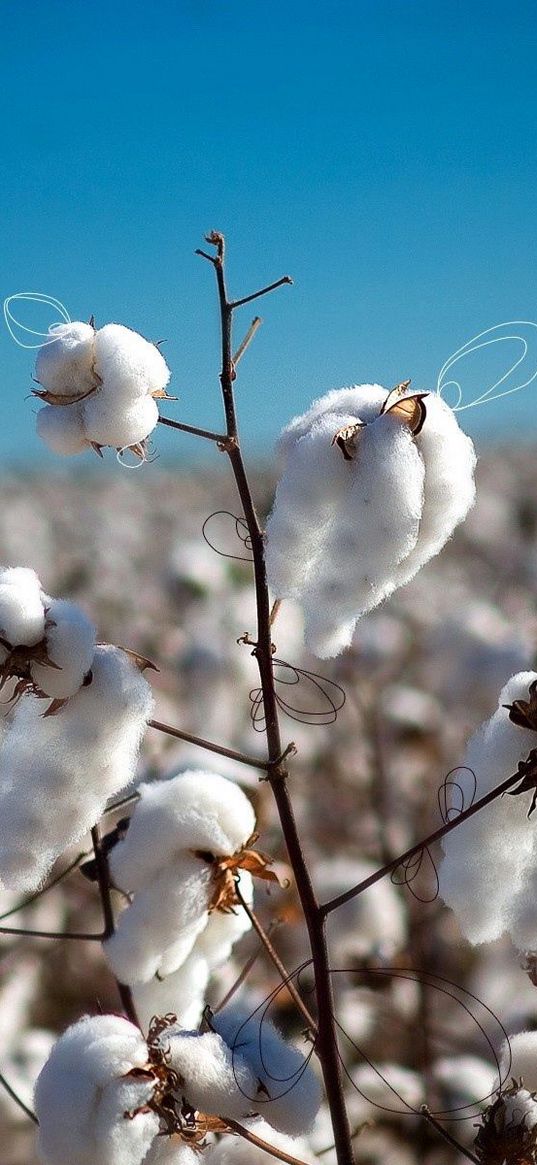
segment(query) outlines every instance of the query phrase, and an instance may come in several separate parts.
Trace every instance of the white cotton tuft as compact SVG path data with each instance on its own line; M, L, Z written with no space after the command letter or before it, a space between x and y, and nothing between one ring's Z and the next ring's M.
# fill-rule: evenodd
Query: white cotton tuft
M139 1112L130 1119L124 1115L142 1107L151 1099L155 1082L127 1076L132 1069L144 1067L149 1059L147 1046L139 1030L127 1020L116 1016L99 1016L92 1018L85 1017L66 1031L56 1043L36 1083L34 1101L39 1124L37 1150L43 1165L96 1165L97 1161L106 1161L106 1165L141 1165L159 1129L159 1118L154 1112Z
M230 1005L212 1017L211 1024L232 1050L235 1058L239 1056L247 1062L256 1078L263 1086L261 1092L250 1097L252 1108L276 1129L291 1136L298 1136L311 1128L321 1102L321 1088L317 1077L307 1058L294 1046L286 1042L274 1026L266 1017L266 1008L264 1004L257 1007Z
M93 389L99 381L95 374L94 360L95 354L94 349L95 331L91 325L79 321L56 325L49 329L47 340L39 350L36 361L36 378L43 388L59 396L81 395Z
M239 1118L257 1109L259 1083L250 1064L246 1062L241 1053L234 1054L222 1037L215 1032L198 1033L171 1028L165 1031L161 1038L163 1044L169 1051L169 1063L185 1082L182 1087L184 1096L195 1109L206 1114Z
M178 1136L161 1135L156 1137L142 1165L200 1165L200 1153L183 1142ZM204 1150L203 1162L207 1161L207 1150Z
M285 465L267 527L266 561L270 585L275 597L299 600L304 607L306 643L321 659L335 655L351 642L356 620L413 577L419 568L443 546L474 500L473 473L476 459L471 441L461 431L450 408L434 393L425 398L426 418L421 432L413 437L409 426L389 411L380 416L380 409L389 394L378 385L364 385L330 392L289 425L280 439ZM345 460L340 449L331 442L339 431L357 422L364 423L357 437L354 459Z
M502 1046L500 1057L500 1077L503 1082L509 1079L521 1079L525 1088L532 1092L537 1092L537 1031L524 1031L509 1037L509 1041Z
M519 944L527 900L531 898L533 920L529 946L537 947L537 927L535 923L533 871L537 855L534 824L527 819L528 799L525 795L506 796L497 799L457 827L442 840L444 855L439 873L440 893L445 902L455 913L462 931L472 943L490 942L508 930ZM505 706L519 699L528 700L529 685L537 679L537 672L522 672L512 677L500 693L498 709L470 740L463 764L452 776L466 793L465 804L469 804L472 797L477 800L517 771L518 763L527 757L531 749L537 747L537 733L513 723ZM478 782L475 791L472 772Z
M194 1030L200 1022L206 1001L205 997L210 975L210 969L206 958L198 952L196 942L189 955L177 970L163 978L154 977L147 981L134 984L132 988L136 1012L143 1030L148 1030L151 1019L155 1016L176 1015L178 1023L182 1028ZM209 921L216 916L212 914Z
M27 696L17 705L0 750L0 879L9 889L34 890L40 885L53 863L68 846L78 841L99 819L109 798L127 785L132 779L142 736L153 705L150 687L125 652L108 644L96 647L92 663L92 682L79 690L56 716L43 718L40 702Z
M121 397L130 401L164 390L170 379L170 371L158 347L136 332L122 325L111 323L98 330L95 337L95 357L96 369L107 391L112 391L116 397Z
M41 586L37 575L32 569L23 567L0 569L0 636L8 641L11 646L34 646L44 637L45 616L41 593Z
M96 630L94 626L77 605L69 601L43 596L46 614L45 626L47 655L55 667L33 662L30 667L32 678L40 689L52 698L66 698L76 694L90 670L95 651Z
M46 404L38 411L36 423L37 434L53 452L61 455L70 456L81 452L88 446L83 425L83 414L81 405L74 403L66 406L58 406Z
M86 440L102 445L108 445L120 448L124 448L144 441L157 424L159 415L157 404L151 396L146 396L128 403L120 397L116 398L112 392L105 392L104 387L92 395L84 405L84 429Z
M246 1139L228 1136L224 1136L218 1143L207 1150L204 1165L272 1165L275 1159L269 1152L250 1143ZM292 1138L277 1131L263 1119L245 1121L245 1128L268 1144L309 1165L316 1161L316 1157L307 1141L302 1138Z

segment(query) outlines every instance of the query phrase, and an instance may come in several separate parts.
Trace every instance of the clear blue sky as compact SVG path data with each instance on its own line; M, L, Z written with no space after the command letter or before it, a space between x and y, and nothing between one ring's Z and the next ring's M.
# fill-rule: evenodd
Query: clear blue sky
M215 299L210 268L192 255L204 231L215 227L227 233L231 290L238 296L288 271L297 281L262 303L263 327L242 366L238 394L244 437L266 449L284 421L330 387L373 379L389 385L409 375L417 388L433 387L444 359L473 334L508 319L537 319L536 269L537 105L535 4L405 0L157 0L152 5L134 0L1 0L1 296L32 289L59 297L74 318L121 321L156 339L164 336L179 403L172 408L178 420L219 426ZM31 386L32 354L17 347L3 327L0 337L2 392L1 457L51 464L33 434L32 402L23 398ZM461 415L476 436L537 433L537 382L519 394ZM468 394L474 396L491 382L491 370L468 364ZM158 446L193 455L190 438L171 439L159 429ZM246 307L240 321L246 327L253 313Z

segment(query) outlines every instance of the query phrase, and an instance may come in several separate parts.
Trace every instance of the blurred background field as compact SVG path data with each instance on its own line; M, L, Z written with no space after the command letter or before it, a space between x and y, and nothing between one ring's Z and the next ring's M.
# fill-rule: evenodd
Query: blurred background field
M321 665L302 648L299 612L285 603L273 629L277 658L330 681L320 689L312 679L278 667L279 695L299 711L299 722L282 712L283 737L299 750L292 764L292 794L319 895L327 900L441 825L438 793L448 772L461 761L469 734L496 706L499 689L513 672L536 665L537 469L532 449L484 450L478 465L478 504L445 550L410 584L359 624L352 651ZM100 639L136 649L159 665L151 677L157 700L156 719L248 753L263 753L263 736L252 726L251 711L258 676L249 646L236 642L255 626L248 551L236 533L237 502L230 478L208 467L177 473L154 464L134 473L108 466L86 476L3 474L0 519L0 562L35 567L48 592L77 600L97 623ZM537 992L507 941L473 949L461 938L454 918L435 896L434 848L409 886L394 886L388 877L331 918L332 959L353 1124L370 1122L357 1139L358 1160L369 1165L454 1162L460 1159L414 1112L426 1101L463 1143L470 1144L481 1102L499 1083L494 1057L502 1043L501 1023L509 1033L537 1025ZM4 937L0 945L0 1069L29 1102L32 1082L56 1032L84 1011L117 1008L118 1000L98 944ZM158 778L191 766L213 769L244 783L258 808L262 849L284 859L272 798L257 773L148 729L138 777ZM35 903L11 917L13 926L98 931L101 919L95 889L76 870ZM307 959L307 946L293 889L268 893L261 883L255 906L265 925L278 920L272 939L290 971ZM33 1165L33 1128L1 1090L2 1165ZM258 946L250 933L211 985L211 1001L217 1004ZM259 1000L278 985L273 968L261 952L249 975L248 987ZM276 994L269 1015L297 1036L304 1026L284 988ZM273 482L268 469L252 478L262 516L270 509ZM322 1118L312 1143L317 1152L330 1146L327 1121ZM19 899L3 892L0 913L11 910ZM298 983L310 1003L310 981L305 971ZM341 704L340 687L347 696L333 723L332 704Z

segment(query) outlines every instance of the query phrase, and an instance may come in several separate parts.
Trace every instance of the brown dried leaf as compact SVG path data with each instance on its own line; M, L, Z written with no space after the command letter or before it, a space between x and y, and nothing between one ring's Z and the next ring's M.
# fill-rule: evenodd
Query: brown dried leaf
M424 403L424 398L429 394L425 393L417 394L399 399L392 404L387 406L394 393L390 393L380 415L386 415L390 414L396 417L409 427L413 436L417 436L422 429L426 418L426 407Z
M345 460L354 460L356 453L358 436L360 432L365 426L363 422L357 422L341 429L333 436L331 444L339 447Z

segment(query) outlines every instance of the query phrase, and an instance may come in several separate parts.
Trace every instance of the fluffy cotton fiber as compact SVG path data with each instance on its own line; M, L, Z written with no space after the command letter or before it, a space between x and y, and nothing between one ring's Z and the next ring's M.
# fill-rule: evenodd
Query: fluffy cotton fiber
M38 687L50 697L64 699L74 695L81 687L91 668L95 652L95 627L76 604L66 600L56 599L43 595L46 616L45 623L45 632L47 655L54 667L36 662L32 662L30 669L32 677Z
M492 941L506 931L510 932L516 945L524 949L537 949L537 923L535 915L536 880L534 873L537 855L535 825L527 819L530 795L500 797L449 833L442 841L444 855L439 873L441 896L454 911L463 932L472 943ZM474 773L477 780L476 800L516 772L519 762L526 759L531 749L537 747L537 732L512 723L505 705L520 699L527 700L529 686L537 677L537 672L522 672L512 677L500 693L498 709L470 741L464 763ZM463 767L455 776L466 791L467 806L473 791L473 777Z
M304 607L306 643L320 658L334 656L350 643L357 619L414 576L418 569L443 546L474 501L474 452L472 442L460 431L453 412L436 393L425 396L426 417L421 431L414 437L408 425L389 411L379 414L389 392L377 384L331 391L287 427L280 439L285 466L267 527L266 555L269 583L276 597L297 599ZM338 431L362 421L353 460L346 460L333 441Z
M159 1118L154 1112L141 1112L129 1119L124 1115L145 1105L152 1095L155 1082L126 1076L132 1069L144 1067L149 1059L147 1046L139 1030L124 1018L113 1016L99 1016L92 1018L85 1017L66 1031L57 1042L37 1081L35 1091L35 1109L39 1122L37 1149L40 1159L47 1165L96 1165L101 1162L111 1165L141 1165L159 1129Z
M27 695L16 707L0 751L0 881L9 888L26 891L38 888L54 862L67 846L76 842L99 820L108 798L131 782L141 740L153 703L149 685L125 652L108 644L96 647L92 662L92 682L78 691L56 717L43 718L40 702Z
M110 866L114 883L135 898L120 916L115 934L105 943L105 951L114 972L121 981L131 984L147 983L154 975L164 976L172 974L184 963L210 922L209 907L214 886L214 870L209 858L231 856L243 847L253 832L255 817L251 804L237 785L222 777L201 771L189 771L170 780L140 786L141 795L125 838L112 850ZM204 955L209 968L215 965L236 940L229 929L215 922L206 939ZM251 879L247 872L241 874L241 887L247 900L251 900ZM241 920L233 929L237 939L247 927ZM245 913L237 906L238 915Z
M45 390L47 403L38 413L37 424L38 433L54 452L66 455L74 454L91 444L124 448L142 444L158 422L158 410L154 397L162 396L171 374L158 348L139 334L121 325L109 324L96 331L89 324L73 323L58 325L50 332L51 338L39 351L35 375Z
M34 646L43 639L45 631L45 613L40 582L35 572L29 568L21 567L0 569L0 635L11 647L20 646ZM2 648L2 658L7 654L6 649Z

